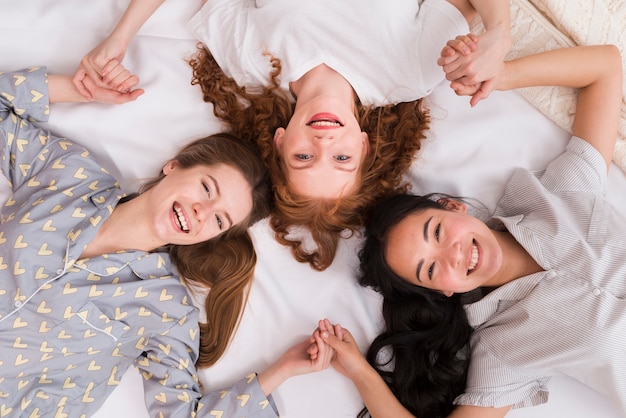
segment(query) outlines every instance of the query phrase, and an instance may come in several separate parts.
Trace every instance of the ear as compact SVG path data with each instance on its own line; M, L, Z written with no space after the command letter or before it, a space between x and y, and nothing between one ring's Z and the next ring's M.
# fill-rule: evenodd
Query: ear
M285 132L285 128L280 127L276 129L273 140L274 140L274 144L278 151L280 152L282 145Z
M454 293L455 292L449 291L442 291L443 294L447 297L451 297Z
M176 168L177 168L179 164L178 163L176 160L172 160L167 163L164 166L162 170L162 171L164 175L168 175L170 173Z
M436 201L446 209L454 211L461 211L459 212L467 213L467 207L464 203L454 200L446 198L441 198Z
M368 135L366 132L361 132L362 138L362 142L364 149L363 156L368 155L370 151L370 147Z

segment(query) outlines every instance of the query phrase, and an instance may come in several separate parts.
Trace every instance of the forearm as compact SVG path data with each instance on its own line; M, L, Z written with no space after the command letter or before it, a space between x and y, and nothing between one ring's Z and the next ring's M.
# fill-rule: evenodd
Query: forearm
M352 378L353 382L360 394L372 418L412 418L413 416L398 400L379 374L373 368L369 367L357 376Z
M453 413L448 416L448 418L501 418L505 416L511 408L511 406L501 407L502 408L483 407L475 406L461 405L456 408Z
M88 100L80 94L73 84L70 76L58 75L48 75L48 81L49 99L50 103L73 102L87 102Z
M114 29L110 36L110 37L118 39L126 45L128 44L151 15L163 4L164 0L131 0L129 5L124 14Z
M280 362L275 362L268 367L257 375L257 378L259 385L265 396L268 396L283 383L287 380L288 376L284 373L280 365Z
M564 48L531 55L506 62L503 72L496 86L496 90L507 90L535 86L560 86L578 88L583 88L589 86L604 76L609 70L606 65L614 59L606 54L606 50L615 48L611 46L592 46L585 47ZM611 63L610 68L615 67Z
M505 31L503 33L510 37L510 2L507 0L470 0L470 2L480 17L484 26L487 31L493 30L497 28L501 28Z
M572 133L588 141L603 155L608 167L612 156L620 118L622 95L622 77L621 58L618 49L611 45L600 45L559 49L506 62L503 73L497 85L497 89L504 90L533 86L560 86L580 88Z

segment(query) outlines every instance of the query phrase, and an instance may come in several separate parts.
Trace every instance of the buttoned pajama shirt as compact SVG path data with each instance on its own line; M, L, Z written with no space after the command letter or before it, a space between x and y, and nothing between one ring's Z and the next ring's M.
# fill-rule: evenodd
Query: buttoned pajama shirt
M274 405L262 394L254 373L223 392L201 395L194 364L198 355L199 339L198 314L185 287L173 270L167 252L125 251L84 259L79 256L124 195L113 177L93 159L88 150L64 138L60 138L36 126L33 121L46 121L49 110L45 68L33 68L0 75L0 165L14 192L1 209L0 240L0 402L0 416L89 416L98 409L131 364L137 366L143 377L146 402L150 416L179 417L203 416L276 417Z
M606 165L601 155L584 140L574 137L568 145L566 151L537 176L520 168L513 176L496 210L494 221L505 227L545 271L517 279L496 289L478 301L466 306L470 323L475 329L472 341L472 355L466 393L457 398L456 403L465 405L522 407L546 402L548 397L547 383L553 375L568 375L580 380L611 398L626 412L626 219L605 199L606 179Z

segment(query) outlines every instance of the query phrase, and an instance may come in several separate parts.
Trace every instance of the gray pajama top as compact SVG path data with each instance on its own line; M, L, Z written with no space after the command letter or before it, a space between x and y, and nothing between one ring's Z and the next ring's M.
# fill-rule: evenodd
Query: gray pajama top
M31 68L20 72L0 74L0 167L11 184L13 194L0 210L0 381L0 416L88 416L96 412L130 365L134 364L143 376L146 404L151 416L174 417L277 417L273 402L264 396L253 373L231 388L201 395L195 368L199 344L198 314L185 287L173 270L167 252L126 251L85 259L78 258L123 195L113 177L95 161L86 149L36 126L33 121L45 121L49 113L46 68Z

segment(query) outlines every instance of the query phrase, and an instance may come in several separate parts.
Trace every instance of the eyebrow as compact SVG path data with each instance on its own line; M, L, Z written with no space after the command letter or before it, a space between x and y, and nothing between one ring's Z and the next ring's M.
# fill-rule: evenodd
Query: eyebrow
M430 242L429 241L429 239L428 232L430 223L432 219L432 215L425 223L424 225L423 232L423 236L426 243ZM420 278L421 269L422 269L424 263L423 259L419 261L419 262L416 269L416 276L417 280L421 283L422 281Z
M423 235L425 242L428 243L429 241L428 231L430 223L432 219L432 215L424 224Z
M220 197L220 191L219 184L216 179L212 176L207 174L207 176L212 182L214 186L216 192L216 196ZM226 211L224 214L229 224L228 228L230 228L233 226L233 222L231 217L230 216Z

